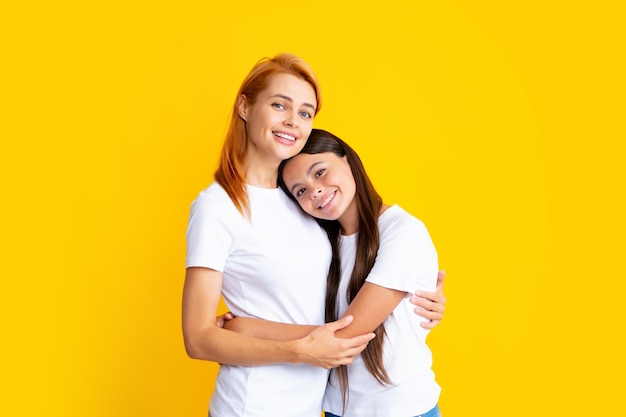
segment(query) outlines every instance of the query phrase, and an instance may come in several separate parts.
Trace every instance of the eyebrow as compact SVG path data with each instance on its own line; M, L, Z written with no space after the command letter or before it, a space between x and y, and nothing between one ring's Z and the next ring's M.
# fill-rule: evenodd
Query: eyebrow
M306 174L309 176L312 170L318 165L324 163L321 161L320 161L313 163L307 170ZM291 193L294 194L294 189L300 185L300 183L295 183L290 189Z
M269 97L273 98L276 97L284 99L292 103L293 103L293 99L291 97L281 94L275 94ZM310 103L303 103L303 106L310 107L314 112L316 108L315 105L314 105Z

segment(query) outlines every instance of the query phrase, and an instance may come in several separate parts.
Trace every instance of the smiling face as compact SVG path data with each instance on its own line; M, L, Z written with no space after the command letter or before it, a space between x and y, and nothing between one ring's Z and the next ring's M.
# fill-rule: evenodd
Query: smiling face
M288 190L295 198L305 212L314 217L326 220L338 220L341 225L344 234L350 234L356 232L357 210L355 197L356 187L351 169L346 157L342 157L332 152L312 154L303 153L294 157L285 164L282 173L282 177Z
M304 145L312 129L313 119L316 112L316 95L312 86L306 81L293 75L282 73L272 77L266 88L257 95L256 99L253 104L244 96L240 97L238 106L240 117L246 121L249 136L248 149L248 161L263 161L276 166L283 160L291 157L299 152Z

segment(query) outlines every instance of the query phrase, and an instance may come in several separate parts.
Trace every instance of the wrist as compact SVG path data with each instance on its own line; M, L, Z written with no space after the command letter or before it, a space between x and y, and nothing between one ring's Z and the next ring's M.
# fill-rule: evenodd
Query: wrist
M310 356L306 353L305 344L302 339L296 339L296 340L281 342L280 344L282 349L284 350L287 362L294 364L311 364L307 360Z

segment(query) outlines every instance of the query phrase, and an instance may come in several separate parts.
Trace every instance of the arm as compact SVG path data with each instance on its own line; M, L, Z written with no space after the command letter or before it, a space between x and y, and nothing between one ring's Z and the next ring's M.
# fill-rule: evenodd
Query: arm
M351 338L362 334L371 332L386 319L406 295L406 292L393 290L366 282L360 290L341 320L345 320L349 317L353 318L352 324L336 331L336 335L341 338ZM287 341L303 337L316 327L312 326L286 324L251 318L236 318L225 322L224 328L250 336L267 339Z
M386 289L366 282L352 304L360 297L359 304L352 306L352 310L348 310L345 314L359 317L358 322L336 334L341 337L348 334L359 335L360 330L367 332L373 331L378 325L371 328L370 323L381 323L395 308L404 296L404 292ZM281 323L251 318L233 318L229 316L223 326L230 330L250 336L265 339L281 341L295 340L305 336L317 327L313 326L299 325ZM410 302L417 306L413 311L418 315L429 320L420 324L422 328L431 329L437 326L442 319L445 308L446 298L443 292L443 285L446 273L441 269L438 273L436 292L416 291L415 296L410 298ZM368 306L377 306L374 311ZM361 291L367 288L366 292L361 295ZM386 294L385 291L392 291L392 294ZM378 287L378 289L368 288L371 286ZM385 305L380 304L385 299ZM366 325L362 329L361 325Z
M377 328L393 311L406 295L406 292L391 289L367 282L365 282L348 308L343 316L352 315L354 318L351 325L336 332L337 336L348 338L354 337L354 335L364 331L370 332Z
M335 337L334 332L340 328L349 324L351 319L331 323L317 328L303 337L289 341L269 341L232 332L220 327L219 322L215 319L221 290L222 273L206 268L187 268L183 296L183 332L185 347L189 356L193 358L213 361L221 363L246 366L252 366L276 363L304 363L314 366L328 368L351 363L355 355L359 354L366 346L372 335L362 335L349 340L343 340Z
M317 328L317 326L309 325L302 325L283 323L254 318L244 317L238 317L225 321L223 327L231 331L262 339L278 341L290 341L299 339L307 335Z
M353 324L338 331L335 334L340 337L350 337L367 332L371 332L389 316L406 295L404 291L392 290L366 281L348 308L344 316L349 315L354 317ZM445 271L439 271L437 282L437 292L417 291L415 297L411 297L411 303L416 304L415 313L430 320L420 324L424 329L432 329L442 320L446 300L442 290Z
M382 323L415 288L431 291L436 290L437 269L437 253L425 226L421 221L400 212L396 212L394 220L380 225L380 244L376 257L376 262L369 273L367 280L360 289L348 307L344 314L354 316L353 324L337 332L338 337L352 337L354 332L373 331ZM433 302L433 308L440 308Z
M443 292L443 287L444 279L446 274L445 271L440 270L438 274L436 292L416 291L414 296L409 299L411 303L417 306L414 310L416 314L429 320L419 324L426 329L431 329L435 327L441 322L445 308L446 298Z
M227 320L223 323L223 328L257 338L281 341L295 340L305 336L316 328L316 326L296 325L243 317L234 319L232 315L224 318ZM437 326L443 318L446 300L443 290L443 284L446 272L441 270L438 275L436 292L416 291L415 296L410 298L410 302L417 306L413 311L418 315L429 320L419 324L426 329L431 329ZM399 299L396 303L396 297L392 297L389 301L389 305L381 306L381 300L380 296L385 297L390 295L368 289L361 297L363 304L361 309L356 304L350 312L345 313L360 317L359 322L364 323L375 322L381 323L393 310L404 296L404 292L394 291ZM359 335L359 327L354 324L349 328L353 331L344 330L346 334ZM381 308L374 311L367 307L368 303ZM373 314L372 318L361 315L362 309L367 315ZM365 283L368 287L375 284ZM385 311L390 311L386 316ZM361 291L366 288L365 284ZM344 334L340 331L339 335Z

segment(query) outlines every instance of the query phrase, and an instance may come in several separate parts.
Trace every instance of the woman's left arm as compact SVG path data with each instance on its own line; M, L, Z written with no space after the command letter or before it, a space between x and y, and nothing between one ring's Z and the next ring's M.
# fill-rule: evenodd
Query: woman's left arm
M416 291L414 296L410 298L410 302L416 306L413 312L422 317L428 319L428 321L420 323L421 327L427 329L431 329L437 326L441 321L443 317L445 308L446 298L443 292L443 285L446 272L441 269L438 274L436 292Z

